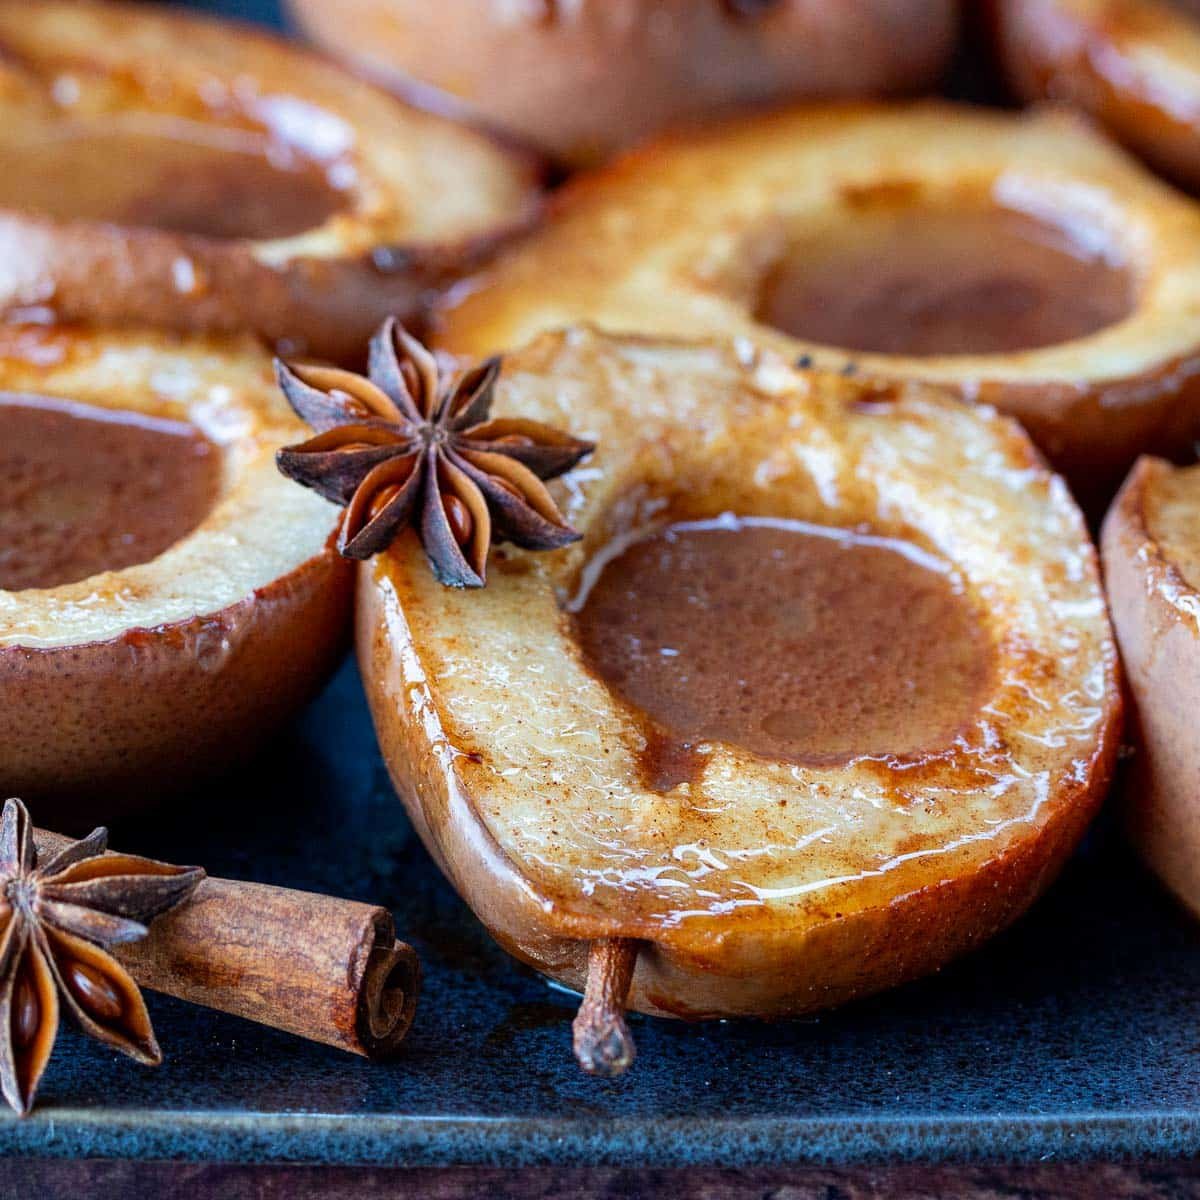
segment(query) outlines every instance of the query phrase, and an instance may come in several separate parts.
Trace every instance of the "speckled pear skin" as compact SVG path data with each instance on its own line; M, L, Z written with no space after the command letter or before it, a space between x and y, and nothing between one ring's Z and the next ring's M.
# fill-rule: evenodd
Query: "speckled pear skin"
M25 796L61 820L106 820L147 807L169 793L188 790L244 758L316 693L336 662L350 611L344 569L329 550L220 613L146 630L133 630L104 642L45 649L10 646L0 648L0 744L4 747L0 791Z
M1106 792L1115 758L1121 710L1117 661L1090 540L1076 506L1013 422L919 386L882 387L805 371L746 344L657 343L578 330L544 337L507 358L495 410L558 423L598 442L596 455L554 486L583 543L556 554L532 555L504 547L492 555L487 589L470 595L435 584L412 537L360 570L356 637L361 671L384 757L396 787L430 852L497 940L518 957L573 988L582 984L587 938L643 938L630 1003L644 1012L691 1017L794 1014L826 1007L931 971L1008 924L1042 891L1077 841ZM589 556L616 534L639 524L663 502L681 519L730 511L905 530L957 564L973 594L986 596L986 626L998 650L995 680L955 746L903 760L885 756L823 767L774 762L721 743L694 784L663 794L647 790L639 770L644 727L584 665L563 606Z
M39 819L49 824L100 821L147 805L164 794L188 789L244 755L312 696L338 660L347 635L352 575L332 547L338 509L282 478L273 466L275 449L306 434L273 383L270 359L254 342L188 341L162 335L0 326L0 391L60 397L103 408L132 410L191 421L217 445L224 460L224 481L216 504L199 526L154 560L53 588L0 592L0 792L38 802Z
M1194 3L1150 0L986 0L997 51L1013 89L1026 100L1053 99L1083 108L1118 139L1189 190L1200 186L1200 128L1193 113L1200 94L1200 11Z
M950 0L861 0L852 4L792 0L740 5L717 0L577 0L508 5L489 0L455 0L440 6L421 0L343 0L335 7L318 0L290 0L296 19L316 40L365 71L402 91L420 88L433 100L517 137L566 162L583 166L669 126L745 106L792 98L914 93L935 84L953 52L958 14Z
M439 345L456 353L479 355L522 344L540 331L586 321L612 331L683 337L746 336L788 358L876 379L929 381L1016 417L1089 509L1105 506L1138 453L1185 454L1200 430L1200 337L1192 314L1200 304L1200 210L1070 113L1046 111L1016 115L933 103L799 107L662 138L568 185L557 197L547 224L447 297L437 323ZM850 351L789 336L756 317L763 286L799 230L852 228L863 214L925 206L1005 206L1098 239L1137 276L1136 300L1130 316L1093 334L1056 345L1011 353L911 356Z
M7 0L0 4L0 88L4 135L16 148L4 157L20 162L22 141L43 125L50 140L73 121L93 121L101 129L199 130L199 140L251 148L248 157L313 160L338 186L341 205L310 229L278 236L209 236L139 223L134 218L55 220L0 203L0 309L49 308L60 320L224 333L251 330L292 350L342 360L356 359L376 325L387 316L419 317L426 291L445 284L468 265L480 263L498 240L527 224L538 206L538 169L529 157L503 150L473 131L409 107L310 53L262 31L146 5L51 2L32 7ZM215 184L212 205L227 203ZM62 187L82 186L83 172Z
M1101 537L1107 591L1132 700L1132 735L1137 748L1125 793L1127 830L1141 855L1166 884L1194 913L1200 914L1200 739L1194 724L1200 692L1200 543L1196 533L1200 506L1200 467L1177 468L1157 458L1140 459L1106 517Z

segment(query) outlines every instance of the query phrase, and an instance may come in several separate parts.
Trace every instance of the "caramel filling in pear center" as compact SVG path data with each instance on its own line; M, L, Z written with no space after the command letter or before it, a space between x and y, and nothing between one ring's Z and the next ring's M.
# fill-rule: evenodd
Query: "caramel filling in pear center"
M114 117L20 123L0 134L0 206L61 220L84 220L226 239L268 240L298 235L319 226L347 205L346 193L333 185L327 167L276 146L262 135L175 119L132 121Z
M217 447L189 424L41 399L0 395L0 589L49 588L149 561L191 532L211 510L219 494L222 458Z
M831 765L865 755L915 755L947 748L977 713L994 671L994 647L977 611L952 567L909 541L784 520L728 517L681 524L611 547L592 560L572 610L578 641L590 669L646 720L646 776L660 790L688 778L705 743L728 742L766 757L811 765Z
M1089 238L1000 207L948 211L888 207L857 212L833 232L804 235L766 276L756 318L794 337L849 350L907 356L998 354L1055 345L1090 335L1129 316L1135 300L1132 274Z

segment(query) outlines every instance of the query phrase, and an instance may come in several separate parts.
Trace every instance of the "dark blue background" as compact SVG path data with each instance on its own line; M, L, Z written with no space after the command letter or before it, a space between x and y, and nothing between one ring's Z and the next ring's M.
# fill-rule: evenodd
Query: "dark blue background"
M156 995L148 998L167 1062L148 1071L65 1028L34 1115L21 1122L0 1114L0 1150L79 1155L182 1156L388 1162L779 1162L875 1158L1072 1157L1120 1153L1182 1154L1200 1148L1200 946L1196 931L1127 858L1113 832L1100 830L1043 902L1013 930L939 976L816 1019L770 1025L742 1022L698 1025L634 1018L640 1058L626 1079L604 1083L581 1076L570 1054L572 1002L501 952L438 875L408 826L379 759L355 670L349 663L324 696L253 765L174 814L114 831L114 845L207 865L214 874L299 886L389 905L426 965L426 986L417 1020L400 1059L382 1066Z

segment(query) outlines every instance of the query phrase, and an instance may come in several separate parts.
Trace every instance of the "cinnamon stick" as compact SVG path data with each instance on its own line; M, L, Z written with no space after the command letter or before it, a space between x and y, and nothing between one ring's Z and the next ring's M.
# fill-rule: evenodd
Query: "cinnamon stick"
M585 1072L602 1077L615 1077L625 1072L636 1058L636 1047L625 1020L624 1014L639 947L637 940L622 938L593 940L589 947L588 971L584 997L573 1024L573 1041L575 1057Z
M358 902L262 884L205 877L187 903L154 921L145 939L118 947L112 952L141 986L374 1059L395 1052L412 1022L420 980L420 966L414 949L396 939L393 918L385 909ZM39 858L55 852L69 840L43 830L34 830Z

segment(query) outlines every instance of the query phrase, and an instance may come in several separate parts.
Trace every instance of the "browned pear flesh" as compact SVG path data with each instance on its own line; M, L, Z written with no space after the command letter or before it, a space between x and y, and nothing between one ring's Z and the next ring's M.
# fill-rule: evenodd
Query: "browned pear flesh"
M300 706L324 680L345 641L352 577L331 544L340 518L336 507L281 478L274 465L275 450L307 433L274 385L269 356L250 340L219 342L131 332L85 333L64 328L0 325L0 663L0 793L37 801L39 820L99 820L197 782L242 756Z
M499 942L520 959L587 995L574 1029L579 1060L600 1075L624 1069L634 1052L620 1009L689 1017L776 1016L816 1010L929 972L1009 924L1047 885L1095 812L1110 779L1121 719L1117 661L1091 542L1076 505L1013 421L921 384L882 385L806 369L745 342L683 343L574 330L545 336L506 357L493 411L574 429L599 449L551 488L581 542L540 556L505 545L492 551L487 588L470 593L438 585L411 533L359 570L357 646L368 698L390 775L429 851Z
M377 78L431 102L515 135L564 160L581 166L671 125L743 106L787 99L915 93L934 85L953 52L958 13L952 0L856 0L852 3L775 0L543 0L501 5L492 0L338 0L289 0L298 23L320 43Z
M1158 169L1191 190L1200 189L1200 9L1193 0L989 0L999 56L1015 90L1026 100L1047 98L1076 105L1098 120L1107 130Z
M537 177L530 159L504 151L479 134L406 105L297 47L244 27L142 5L91 2L0 0L0 309L48 310L62 320L211 332L252 331L297 350L344 360L359 355L372 329L387 315L418 316L426 290L443 284L533 215Z
M1200 429L1200 334L1191 314L1200 304L1200 209L1068 113L1007 114L930 102L912 105L804 106L662 139L566 186L544 227L449 295L438 322L438 344L454 352L477 355L520 345L542 330L588 321L608 330L687 337L744 336L800 364L850 372L869 379L929 381L1016 417L1089 507L1108 500L1137 454L1150 450L1170 456L1186 453Z
M1132 724L1136 750L1125 791L1127 826L1135 845L1148 864L1186 905L1200 915L1200 737L1193 719L1200 696L1200 466L1180 468L1149 456L1136 464L1105 520L1102 536L1103 563L1110 605L1133 705Z

